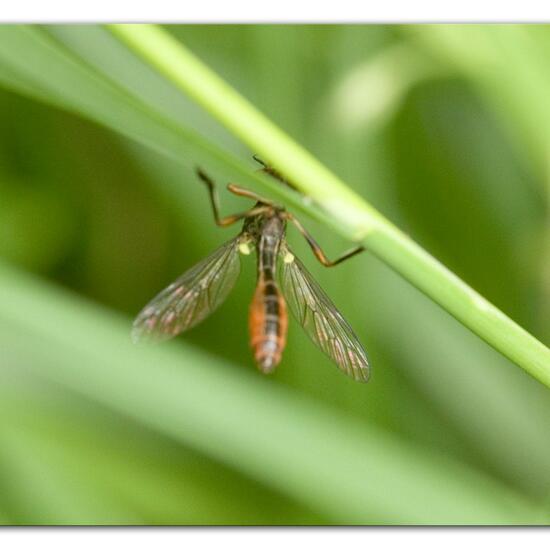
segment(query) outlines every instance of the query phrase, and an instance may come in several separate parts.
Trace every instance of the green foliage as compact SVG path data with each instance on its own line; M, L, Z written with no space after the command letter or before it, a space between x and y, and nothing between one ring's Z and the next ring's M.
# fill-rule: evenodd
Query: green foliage
M521 104L532 83L545 98L538 44L546 49L550 29L479 27L463 41L464 27L181 26L166 29L350 183L357 195L345 191L347 219L331 218L255 173L250 151L103 28L94 26L0 27L0 110L3 122L0 134L0 253L6 261L0 271L1 426L0 477L0 517L3 523L532 523L548 522L550 396L545 389L481 342L370 254L324 273L309 261L310 252L297 240L296 247L364 341L375 369L367 387L347 380L291 325L288 347L278 373L266 380L254 371L246 341L246 316L253 283L252 261L234 293L216 315L178 341L158 348L135 348L127 342L131 317L155 292L228 236L212 226L203 188L196 184L191 169L199 163L222 183L231 180L266 191L324 223L310 226L332 254L346 242L332 243L335 227L344 238L355 235L359 211L388 223L357 199L362 195L542 341L548 341L546 188L543 153L548 133L532 121L545 118L546 103L534 96ZM392 230L365 236L375 253L442 303L449 288L470 293L415 246L403 255L403 237ZM504 337L495 345L520 363L530 362L540 350L512 324L477 326L479 303L454 314L483 336L492 331ZM304 173L307 190L323 205L324 171L316 184ZM513 54L511 66L495 63L501 43ZM223 212L241 209L244 203L223 194ZM274 159L285 154L265 143L254 150ZM413 255L430 271L410 273ZM303 166L302 162L284 168L294 177ZM524 78L517 79L511 67L521 67ZM460 309L460 291L451 301Z

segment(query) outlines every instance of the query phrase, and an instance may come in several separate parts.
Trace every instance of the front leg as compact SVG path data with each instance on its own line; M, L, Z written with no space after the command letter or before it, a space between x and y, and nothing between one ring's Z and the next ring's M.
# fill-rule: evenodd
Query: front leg
M220 217L219 208L219 201L216 187L213 181L201 168L197 168L196 171L197 175L200 179L207 187L216 224L221 227L227 227L240 220L265 212L269 207L266 205L258 206L243 212L223 217Z

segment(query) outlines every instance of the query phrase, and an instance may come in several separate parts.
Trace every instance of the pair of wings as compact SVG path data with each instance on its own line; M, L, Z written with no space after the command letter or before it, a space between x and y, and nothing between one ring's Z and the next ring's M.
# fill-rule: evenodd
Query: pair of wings
M132 336L134 341L160 341L168 339L198 324L220 306L234 286L240 271L239 245L243 237L239 235L226 243L209 256L189 270L159 294L143 309L134 322ZM358 381L367 382L369 375L369 368L367 356L352 329L297 257L292 254L284 241L279 251L279 280L288 305L294 316L314 343L345 373Z

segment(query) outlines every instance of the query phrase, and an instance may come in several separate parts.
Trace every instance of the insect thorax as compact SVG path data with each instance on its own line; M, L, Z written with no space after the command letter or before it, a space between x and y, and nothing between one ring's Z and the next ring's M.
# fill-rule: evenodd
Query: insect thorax
M246 219L243 225L243 234L246 234L257 245L262 237L279 241L285 236L286 221L281 214L283 211L276 208L270 208L267 212L256 215Z

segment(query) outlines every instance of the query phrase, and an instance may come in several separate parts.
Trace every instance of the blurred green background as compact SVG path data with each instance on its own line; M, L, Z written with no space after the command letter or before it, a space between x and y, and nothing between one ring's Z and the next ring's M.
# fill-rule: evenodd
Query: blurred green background
M255 370L248 345L247 313L254 286L254 260L243 261L243 273L232 295L214 316L161 350L134 350L126 341L133 317L155 293L238 231L215 227L205 191L193 177L194 157L170 158L144 125L139 136L120 105L139 101L139 115L192 129L256 169L247 149L134 56L105 29L94 26L55 26L24 29L0 26L0 505L0 522L7 524L144 524L547 523L550 516L550 392L503 358L368 253L329 271L318 266L306 244L289 228L289 241L355 329L369 354L374 374L366 386L344 377L290 320L288 347L276 374L265 380ZM506 25L352 26L186 25L164 27L437 258L541 341L550 343L550 224L548 219L550 130L550 27ZM350 245L318 223L301 218L332 258ZM222 212L242 210L249 203L222 192ZM224 174L214 171L218 184L227 184Z

